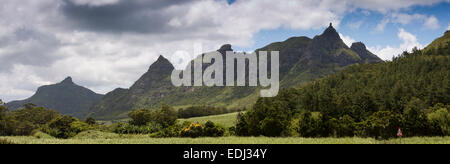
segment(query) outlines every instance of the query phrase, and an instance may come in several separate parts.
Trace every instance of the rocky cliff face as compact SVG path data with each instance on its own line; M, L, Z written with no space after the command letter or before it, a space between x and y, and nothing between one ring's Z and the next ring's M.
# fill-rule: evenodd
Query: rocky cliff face
M361 42L357 42L352 44L351 49L359 55L362 60L363 63L372 63L383 62L379 57L367 50L366 46Z

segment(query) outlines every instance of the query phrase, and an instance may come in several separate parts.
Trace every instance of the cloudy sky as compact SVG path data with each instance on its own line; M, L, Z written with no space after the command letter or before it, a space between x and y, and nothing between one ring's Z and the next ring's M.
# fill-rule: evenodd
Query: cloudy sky
M277 0L104 0L2 0L0 4L0 99L7 101L27 98L33 94L39 86L56 83L71 75L76 83L89 88L99 93L106 93L118 87L127 88L146 71L159 55L163 55L173 62L178 69L184 66L194 56L181 53L181 51L193 52L194 44L201 44L204 51L212 51L226 43L232 44L235 50L250 51L276 41L282 41L293 36L304 36L313 37L322 32L332 21L347 45L355 41L363 41L369 49L383 59L388 60L394 55L414 47L424 47L437 37L441 36L450 26L450 0Z

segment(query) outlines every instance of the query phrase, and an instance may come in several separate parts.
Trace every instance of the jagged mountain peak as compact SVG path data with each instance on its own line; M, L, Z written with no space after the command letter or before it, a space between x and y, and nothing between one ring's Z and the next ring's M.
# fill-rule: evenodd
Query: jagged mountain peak
M171 64L169 60L162 55L160 55L156 61L155 64L159 64L157 63L162 64L160 63L164 64L168 64L167 63Z
M163 80L170 76L173 70L175 69L171 62L167 59L161 55L150 67L148 71L141 76L130 88L130 89L133 93L137 93L142 94L148 91L153 88L157 88L164 85L167 85L167 82L163 82Z
M155 70L159 70L164 69L172 71L174 68L174 67L170 61L166 58L164 56L160 55L156 61L149 67L149 71Z
M72 81L72 77L69 76L67 77L62 81L61 80L60 84L74 84L73 79Z
M323 49L321 48L328 50L336 50L342 48L348 48L340 37L339 33L337 31L332 25L332 23L330 23L330 26L320 35L314 37L313 39L312 48L315 49Z
M167 59L162 55L160 55L157 60L158 61L167 61Z
M368 50L367 49L364 43L360 42L356 42L352 44L350 48L352 50L358 54L362 61L362 63L373 63L382 62L382 60L377 56Z
M360 42L354 42L356 43L352 43L351 48L351 49L356 50L366 50L366 47L364 43Z
M331 40L330 39L334 40L341 39L338 32L337 31L332 25L332 23L330 23L329 27L320 35L323 39L324 38Z

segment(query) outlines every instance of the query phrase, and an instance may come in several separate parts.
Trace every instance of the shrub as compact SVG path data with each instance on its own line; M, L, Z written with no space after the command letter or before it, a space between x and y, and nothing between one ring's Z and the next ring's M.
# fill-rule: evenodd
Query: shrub
M221 127L216 125L212 122L211 121L207 121L205 124L203 131L203 136L212 137L220 137L224 135L224 128Z
M33 130L33 132L31 132L31 136L32 136L39 139L50 139L54 138L54 137L50 135L39 130Z
M94 118L90 117L89 117L85 119L87 120L83 121L89 125L96 125L96 120Z
M175 125L168 127L162 129L156 133L152 133L154 134L150 136L152 137L162 138L167 137L180 137L180 133L183 127L184 126L180 125L175 124Z
M216 125L212 122L211 121L207 121L204 125L197 123L191 123L183 128L180 134L181 137L190 137L194 138L199 137L220 137L224 135L224 128L221 127Z
M89 130L80 133L73 137L75 139L112 139L119 138L119 136L118 134L105 132L93 130Z
M119 134L149 134L157 132L163 129L161 125L154 123L148 123L147 125L143 126L139 126L128 123L119 123L113 128L113 132Z
M89 130L90 126L87 123L83 122L77 120L77 121L72 122L70 126L71 130L72 131L78 134L78 133Z
M72 137L81 132L89 129L89 125L83 122L82 122L75 118L70 116L60 116L51 121L45 126L41 128L42 131L54 137L66 139Z
M202 136L202 134L203 128L201 124L197 123L192 123L187 127L183 128L183 129L180 134L181 137L190 137L194 138Z

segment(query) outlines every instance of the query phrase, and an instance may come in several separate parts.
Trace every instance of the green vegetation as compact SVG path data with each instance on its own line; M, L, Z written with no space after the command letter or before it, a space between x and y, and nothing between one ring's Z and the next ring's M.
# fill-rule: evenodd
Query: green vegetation
M221 127L216 125L212 122L211 121L207 121L204 125L197 123L190 123L189 126L185 127L181 130L180 136L183 137L189 137L193 138L202 137L220 137L224 135L224 128Z
M42 130L42 131L54 137L58 138L62 138L66 139L74 136L81 132L85 131L89 129L89 125L86 123L82 122L77 119L73 117L69 116L65 115L67 116L59 116L55 118L49 122L44 126L39 129Z
M81 132L92 129L101 129L100 126L93 123L90 124L80 121L76 118L68 115L64 116L60 114L54 110L48 110L43 107L38 107L33 104L25 104L23 108L16 110L12 111L8 111L7 107L3 105L0 105L0 136L28 136L26 135L34 136L38 138L49 138L53 137L58 138L69 138L74 136Z
M95 102L101 99L104 96L94 92L84 87L78 85L73 82L71 77L68 77L60 83L39 87L34 95L27 99L19 101L13 101L6 104L10 110L19 109L26 104L36 104L37 106L41 106L47 109L53 109L60 113L64 115L70 115L79 118L85 117L88 112L90 106Z
M418 137L384 140L378 140L371 138L310 138L288 137L284 138L276 137L278 138L262 137L227 137L213 138L209 137L203 138L151 138L147 135L116 135L109 133L100 133L102 134L91 137L64 139L39 139L31 136L13 137L0 137L0 145L3 141L7 144L86 144L450 144L450 137Z
M23 109L8 112L8 108L1 103L0 108L0 136L32 136L41 139L49 139L58 138L62 139L77 138L93 138L96 136L103 137L103 134L111 134L107 136L115 136L121 134L149 134L153 137L219 137L225 135L225 128L210 121L203 123L191 122L177 123L178 114L174 109L167 105L163 104L160 110L136 110L129 113L130 120L127 122L121 122L108 126L98 125L93 118L87 118L84 122L68 115L64 116L53 110L47 110L42 107L37 107L33 104L26 104Z
M424 52L427 54L450 54L450 31L446 31L444 35L444 36L441 37L435 40L424 49Z
M181 123L182 122L192 122L204 124L205 123L208 121L211 121L225 128L229 128L235 125L237 118L237 117L239 113L237 112L233 113L231 113L227 114L210 116L201 117L197 117L186 119L179 119Z
M47 110L42 107L37 107L33 104L26 104L23 108L18 110L12 111L8 111L7 107L3 105L0 105L0 137L5 135L9 136L26 135L30 135L32 132L34 130L44 126L49 122L54 119L60 116L60 114L53 110Z
M0 144L27 143L118 143L146 144L163 143L186 144L206 144L210 143L225 144L290 144L356 143L379 144L418 143L435 143L450 144L450 112L450 66L449 43L442 44L440 40L437 47L421 50L415 49L410 53L406 52L388 62L372 64L358 64L345 67L343 71L306 84L296 85L297 88L283 89L275 98L259 98L252 108L243 112L223 114L229 112L240 111L239 108L229 109L211 106L189 106L176 110L169 105L163 104L157 109L147 102L136 100L140 105L126 104L142 109L127 112L129 119L109 125L99 125L94 118L89 117L82 121L70 116L64 116L53 110L49 110L32 104L25 104L22 109L10 111L0 99L0 137ZM313 47L319 45L325 40L331 40L316 52L308 52L319 56L322 52L342 49L343 44L334 29L328 28L324 34L310 41L302 39ZM203 100L202 96L217 93L228 95L244 95L255 90L216 88L211 91L201 88L188 88L188 92L193 93L192 99L186 99L182 101ZM122 91L134 97L147 94L145 83L165 76L145 78L155 73L151 71L142 78L130 90ZM320 64L313 67L329 73L343 68L350 60L334 61L324 65ZM301 63L291 63L293 67L287 73L300 72L318 76L311 68L301 68ZM171 96L182 97L184 93L169 95L160 94L153 98L160 100L167 98L176 101ZM159 65L153 66L156 71L167 68L173 68L165 61L159 61ZM360 55L366 48L361 42L351 46ZM398 128L402 128L404 139L395 138ZM223 101L236 101L235 97ZM120 112L125 112L132 108L127 108ZM171 89L162 87L165 92ZM294 38L287 43L295 42ZM152 84L165 85L156 82ZM364 54L370 56L369 51ZM345 54L348 48L344 47ZM197 89L201 91L192 92ZM189 118L194 116L204 116Z
M415 48L412 53L405 52L391 62L372 64L354 65L337 74L312 82L297 89L288 89L281 91L276 98L260 98L253 108L240 117L236 127L236 134L244 136L291 136L314 137L353 137L353 136L382 138L386 139L394 137L398 128L402 128L405 136L449 136L448 126L450 122L448 110L450 109L450 56L446 54L429 54Z
M181 118L187 118L198 117L207 116L224 114L228 113L232 113L247 110L244 108L240 109L238 108L234 108L228 109L224 107L203 106L202 106L192 106L185 108L186 109L182 108L178 109L178 117Z

